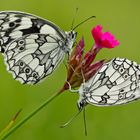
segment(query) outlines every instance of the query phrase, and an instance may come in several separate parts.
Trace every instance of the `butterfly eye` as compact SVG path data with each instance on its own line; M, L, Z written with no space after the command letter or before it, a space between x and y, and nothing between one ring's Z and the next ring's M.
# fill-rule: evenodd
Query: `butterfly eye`
M69 32L68 35L71 36L71 32Z
M36 80L37 78L38 80L39 76L37 72L33 72L32 75Z
M72 34L72 38L76 37L74 36L76 35Z
M77 103L78 109L81 110L85 105L84 101L81 101Z
M124 68L121 67L119 70L119 71L121 74L124 73Z
M24 72L28 75L32 74L31 73L31 69L29 67L25 67Z
M68 32L68 38L73 38L74 36L75 35L71 32Z

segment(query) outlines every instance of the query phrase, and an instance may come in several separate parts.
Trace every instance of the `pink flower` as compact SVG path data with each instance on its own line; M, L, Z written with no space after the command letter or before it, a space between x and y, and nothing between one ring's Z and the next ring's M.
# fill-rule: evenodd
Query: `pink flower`
M115 39L114 35L113 35L109 32L102 32L102 26L100 25L98 25L92 29L92 35L95 41L95 47L99 49L102 48L113 48L120 44L118 40Z
M105 62L105 60L104 59L93 63L93 60L94 62L96 56L102 48L113 48L118 45L119 45L119 43L110 32L107 32L103 33L102 30L102 26L98 25L96 27L92 29L92 33L93 37L95 40L95 44L89 51L84 54L83 50L85 45L83 37L80 41L79 41L77 45L73 50L70 56L68 61L67 74L67 79L63 86L63 87L60 92L62 92L69 89L69 85L71 85L71 88L79 87L83 82L84 80L86 81L90 79L91 77L95 75L98 70L102 67Z

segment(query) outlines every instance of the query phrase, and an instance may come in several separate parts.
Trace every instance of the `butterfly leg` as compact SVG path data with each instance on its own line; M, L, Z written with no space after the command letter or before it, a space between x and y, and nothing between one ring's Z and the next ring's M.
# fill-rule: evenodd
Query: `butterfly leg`
M72 92L75 92L73 93L80 91L78 90L73 90L71 87L70 83L67 81L66 81L69 86L69 90Z

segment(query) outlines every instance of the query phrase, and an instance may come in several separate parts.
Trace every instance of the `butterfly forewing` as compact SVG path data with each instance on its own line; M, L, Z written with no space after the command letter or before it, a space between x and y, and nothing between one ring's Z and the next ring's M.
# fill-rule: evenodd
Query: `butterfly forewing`
M47 20L45 20L39 17L29 14L21 12L13 12L7 11L9 12L0 12L0 44L2 52L4 52L7 45L13 40L23 36L27 34L35 33L48 34L52 34L57 35L61 38L63 39L67 37L66 36L62 29L61 31L60 28L53 23Z
M139 80L140 76L140 70L139 66L136 62L128 60L129 59L114 58L114 59L103 65L103 66L90 80L85 83L81 91L79 91L81 96L85 96L84 100L85 99L87 103L94 104L98 106L105 106L122 104L127 103L129 102L137 99L140 98ZM89 90L86 92L84 92L84 89L85 87Z

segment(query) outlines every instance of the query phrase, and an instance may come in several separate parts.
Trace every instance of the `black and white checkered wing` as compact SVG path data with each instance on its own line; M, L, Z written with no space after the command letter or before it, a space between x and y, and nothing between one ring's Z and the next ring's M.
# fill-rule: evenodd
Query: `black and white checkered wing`
M81 98L80 101L83 98L87 103L92 104L99 106L105 106L122 104L127 103L129 102L137 99L140 98L140 90L139 86L140 72L140 67L136 62L128 60L128 59L115 58L103 65L103 67L97 72L95 76L93 76L90 80L85 83L83 87L81 87L81 91L80 96L81 94ZM83 90L86 89L86 91ZM82 94L83 92L83 96Z
M5 11L4 12L0 12L0 49L2 53L4 52L7 45L11 43L13 40L28 34L36 33L47 34L52 34L57 35L61 38L65 38L66 35L65 34L60 28L53 23L49 21L33 15L21 12Z
M7 65L7 69L13 74L14 78L24 84L35 84L52 73L63 58L65 53L62 49L62 46L64 46L63 41L58 38L58 36L56 36L49 34L41 34L35 33L37 34L33 34L25 35L13 41L8 45L4 55L5 55L5 61Z

